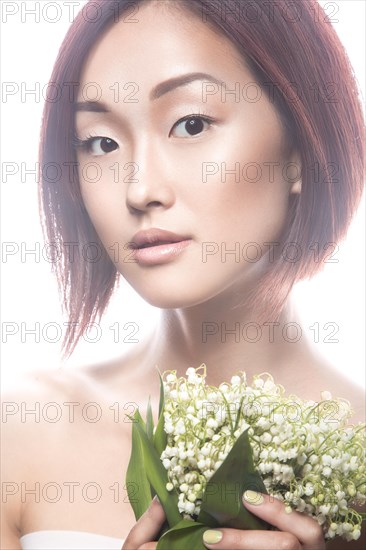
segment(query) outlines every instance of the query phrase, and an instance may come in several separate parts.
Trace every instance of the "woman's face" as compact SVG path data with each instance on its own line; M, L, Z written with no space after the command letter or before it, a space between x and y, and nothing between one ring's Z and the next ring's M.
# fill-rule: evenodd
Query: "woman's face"
M156 306L173 308L192 306L229 292L242 291L254 282L271 257L266 253L268 243L277 241L285 220L296 171L290 163L296 159L287 153L286 139L275 107L261 89L231 42L210 29L209 25L190 14L164 3L149 2L133 17L139 22L131 23L121 18L93 48L83 69L78 102L83 103L76 115L76 133L79 140L97 137L78 148L80 184L85 206L103 244L122 275L146 300Z

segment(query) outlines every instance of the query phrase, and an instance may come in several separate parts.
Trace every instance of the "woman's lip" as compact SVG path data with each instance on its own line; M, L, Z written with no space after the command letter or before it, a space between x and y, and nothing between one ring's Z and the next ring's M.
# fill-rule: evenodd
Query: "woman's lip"
M168 263L172 261L185 250L184 249L192 243L192 239L186 239L181 241L154 245L143 248L135 248L133 251L133 259L138 263L144 265L156 265Z
M150 229L138 231L132 238L128 246L132 249L140 249L145 246L156 246L165 244L176 243L190 239L189 235L180 235L163 229L157 228L148 228Z

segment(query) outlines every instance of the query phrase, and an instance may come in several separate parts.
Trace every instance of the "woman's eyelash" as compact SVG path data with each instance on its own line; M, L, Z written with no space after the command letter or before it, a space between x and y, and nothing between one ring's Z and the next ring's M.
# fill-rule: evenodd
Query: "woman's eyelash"
M88 149L93 141L98 138L102 140L103 136L94 135L90 135L83 139L80 138L75 134L72 139L72 146L78 149ZM208 115L204 113L199 112L197 113L192 113L183 117L174 123L173 128L179 124L183 122L192 118L199 118L203 120L208 123L214 123L215 119Z
M205 119L209 120L213 120L213 118L209 115L202 112L197 112L199 113L193 113L185 116L176 122L180 122L187 119L196 117Z
M72 139L72 145L76 148L84 149L88 148L92 141L101 136L92 136L90 135L83 139L80 139L78 136L74 135Z
M215 122L215 119L208 115L204 113L193 113L189 115L187 115L178 120L173 126L174 127L178 124L192 118L199 118L205 121L206 122L211 123Z

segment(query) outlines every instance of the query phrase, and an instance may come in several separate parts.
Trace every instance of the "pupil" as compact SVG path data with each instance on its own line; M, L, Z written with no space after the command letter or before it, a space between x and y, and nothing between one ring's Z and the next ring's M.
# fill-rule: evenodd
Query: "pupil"
M192 118L186 122L186 128L187 132L191 135L196 135L202 132L204 128L203 121L200 119L196 118Z
M115 147L115 143L112 139L108 138L103 138L101 141L101 149L106 153L113 151Z

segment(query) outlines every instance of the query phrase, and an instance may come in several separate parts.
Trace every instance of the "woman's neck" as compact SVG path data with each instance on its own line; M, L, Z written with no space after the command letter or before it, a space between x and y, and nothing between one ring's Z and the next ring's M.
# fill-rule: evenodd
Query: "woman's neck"
M209 304L205 304L182 310L165 310L148 348L149 362L153 362L161 372L168 369L177 370L179 375L184 375L188 367L199 367L202 362L207 365L207 383L218 384L243 369L250 379L253 374L268 371L276 377L276 372L283 372L287 368L293 369L295 358L310 354L308 342L306 342L297 316L288 302L277 321L261 322L243 307L229 308L211 308Z

